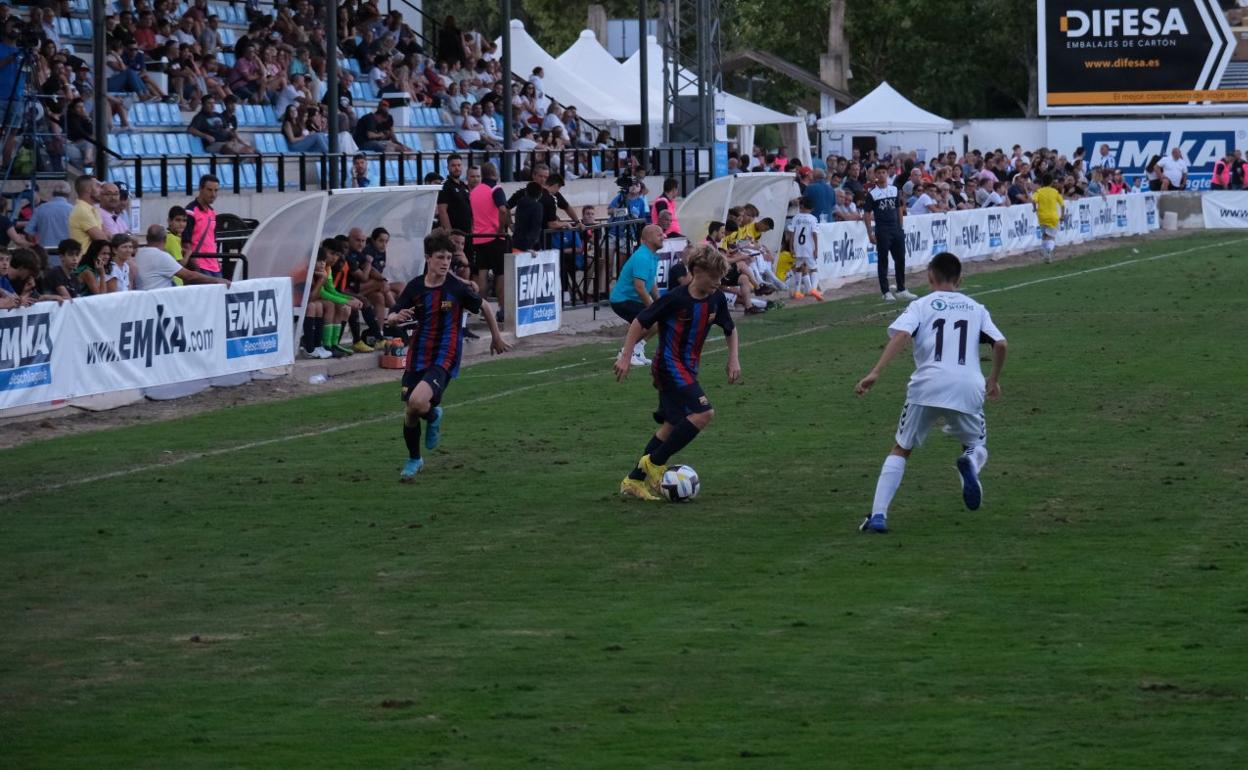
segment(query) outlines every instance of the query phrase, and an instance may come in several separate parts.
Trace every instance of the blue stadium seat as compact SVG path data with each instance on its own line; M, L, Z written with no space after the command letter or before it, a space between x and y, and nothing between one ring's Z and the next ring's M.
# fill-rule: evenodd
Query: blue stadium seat
M218 51L216 55L217 61L223 65L232 68L236 62L236 56L234 53L222 51Z
M442 132L435 134L435 149L438 151L453 151L457 149L453 134Z
M262 125L269 126L280 125L280 120L276 114L275 107L271 105L264 105L261 107L262 113Z
M117 133L109 133L108 146L115 152L124 157L134 157L142 152L136 153L132 145L132 136L129 134Z
M357 80L352 83L351 90L351 94L354 100L363 101L373 101L377 99L376 93L371 83L363 80Z
M189 155L194 154L191 145L190 141L193 137L186 133L173 133L168 135L168 142L171 154L184 155Z
M205 155L206 151L201 138L185 134L186 140L188 144L190 154L197 156Z
M72 12L81 13L86 13L90 11L90 5L89 0L71 0L69 3L69 8Z
M160 180L159 168L153 164L145 164L142 169L142 184L145 191L159 190Z
M223 45L229 48L233 48L237 41L237 36L234 29L223 27L219 29L219 34Z
M70 37L73 35L70 18L58 16L55 19L55 28L59 36L64 37Z
M125 166L115 165L109 167L109 180L115 183L121 182L126 184L129 189L134 190L134 170L132 166L127 165Z
M363 74L361 68L357 59L354 58L350 58L346 60L347 62L347 69L355 75L359 76Z
M396 137L397 141L414 150L419 150L423 147L420 139L420 135L416 132L406 131L407 132L396 133Z
M272 189L277 187L278 183L278 176L276 164L264 163L262 167L264 185L266 189Z
M603 172L602 163L602 156L596 153L591 156L591 171L596 174Z
M367 107L368 106L355 105L354 108L357 118L357 119L362 117L370 113L375 111L375 108Z
M176 105L162 102L157 105L161 113L162 125L173 127L181 127L183 123L180 111Z

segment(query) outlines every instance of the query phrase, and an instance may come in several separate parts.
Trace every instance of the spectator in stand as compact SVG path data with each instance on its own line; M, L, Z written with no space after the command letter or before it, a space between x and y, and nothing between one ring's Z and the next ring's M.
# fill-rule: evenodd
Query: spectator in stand
M60 294L44 296L37 291L37 280L40 275L40 266L38 256L32 251L25 248L17 248L11 254L5 253L6 264L0 264L0 309L13 309L27 306L46 299L61 301Z
M26 237L33 237L38 244L48 250L56 248L69 237L69 218L74 206L68 200L70 192L68 184L59 180L52 185L52 198L38 206L31 221L26 228ZM53 267L57 264L56 257L52 255L50 263Z
M79 263L74 272L77 283L77 291L80 296L93 296L109 293L108 278L112 260L112 248L109 240L92 240L85 255Z
M216 101L214 97L208 96L203 99L200 112L193 117L189 125L188 133L201 139L207 152L216 154L220 153L237 155L254 153L254 149L239 140L236 132L227 126L224 115L216 112Z
M118 184L107 182L100 185L99 190L99 202L97 206L104 233L110 238L119 234L128 234L131 230L126 210L121 200L120 188Z
M166 251L166 247L169 242L169 234L163 225L150 225L146 232L146 245L135 252L130 273L133 281L132 289L145 291L173 287L175 283L188 285L205 284L215 284L230 285L226 279L208 276L185 268L174 256Z
M496 149L500 146L495 142L486 140L485 127L476 113L480 113L481 109L480 105L471 105L466 102L461 105L457 122L457 137L460 144L468 149Z
M461 63L465 60L464 37L463 32L458 28L454 16L448 15L439 31L437 41L437 58L449 64L454 63Z
M215 201L220 187L219 179L214 175L206 174L201 177L197 197L185 207L187 226L183 234L183 254L189 258L192 268L203 274L218 278L222 277L221 266L216 254L217 248L215 236L217 214L212 205Z
M70 102L66 111L66 121L67 159L72 163L80 167L93 166L95 158L94 137L94 125L87 112L85 102L80 98L75 98Z
M1117 160L1111 152L1108 144L1101 144L1097 155L1091 161L1088 165L1090 169L1111 169L1115 168L1117 164Z
M833 215L835 221L860 221L864 218L855 204L853 195L846 189L841 189L836 191L836 196L837 204L834 210Z
M88 250L94 241L106 241L108 236L104 230L99 210L96 206L100 186L98 181L90 175L81 175L75 182L75 191L78 198L68 219L69 237L79 242L84 250Z
M51 266L45 271L42 282L45 291L57 294L64 299L73 299L79 296L79 285L74 273L79 263L82 252L81 246L75 240L66 238L58 246L57 264Z
M1189 166L1188 162L1183 156L1182 150L1178 147L1173 147L1169 156L1158 161L1157 168L1160 174L1161 191L1186 189Z
M11 202L6 198L0 197L0 249L5 249L13 247L25 247L29 245L28 241L16 228L15 219L8 216L8 208ZM14 217L18 216L15 211Z
M505 194L498 182L498 170L492 162L482 163L480 170L482 182L470 191L469 196L472 218L472 241L471 252L475 259L477 281L481 294L485 297L489 273L493 272L495 296L502 298L504 285L504 253L506 246L506 237L510 224L510 215Z
M131 261L135 252L135 243L131 236L127 233L113 235L110 241L112 249L112 260L107 277L108 293L130 291L133 287L131 277Z
M351 175L351 187L360 188L365 188L373 185L368 175L367 157L363 154L357 154L353 157Z
M395 140L394 122L389 112L390 102L382 98L374 112L370 113L359 119L354 132L355 141L361 150L377 152L412 152L409 148Z
M329 152L328 134L323 132L314 133L307 130L307 118L304 108L292 103L288 105L282 119L282 132L286 139L289 147L293 152L324 154Z
M261 104L265 96L264 91L264 68L256 49L250 44L244 44L240 42L236 47L236 61L228 76L227 83L230 90L233 94L254 104Z
M1012 184L1008 187L1007 194L1008 201L1012 205L1027 204L1032 202L1026 178L1021 172L1013 178Z

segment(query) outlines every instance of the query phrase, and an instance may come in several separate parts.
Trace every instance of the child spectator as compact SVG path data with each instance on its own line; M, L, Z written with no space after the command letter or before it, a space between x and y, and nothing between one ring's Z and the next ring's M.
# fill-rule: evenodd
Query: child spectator
M179 264L185 266L186 259L183 253L182 244L183 235L188 221L185 209L179 206L172 206L169 211L167 217L167 233L165 247L165 251L171 255ZM173 279L174 285L183 285L182 280L175 276Z
M72 299L79 296L79 286L74 274L81 257L81 245L74 239L64 239L58 246L60 265L47 270L44 275L43 284L45 291L57 294L66 299Z
M133 288L131 280L131 261L135 251L135 242L128 234L117 234L111 239L112 251L112 263L109 269L107 280L109 293L129 291Z

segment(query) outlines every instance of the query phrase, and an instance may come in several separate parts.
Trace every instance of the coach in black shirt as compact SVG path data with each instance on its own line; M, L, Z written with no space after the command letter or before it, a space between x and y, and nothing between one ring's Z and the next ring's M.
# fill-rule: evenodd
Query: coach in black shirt
M446 230L459 230L467 234L472 234L472 214L469 190L462 178L463 164L462 157L457 152L448 156L448 175L437 198L437 216L439 225ZM471 247L471 238L466 244Z

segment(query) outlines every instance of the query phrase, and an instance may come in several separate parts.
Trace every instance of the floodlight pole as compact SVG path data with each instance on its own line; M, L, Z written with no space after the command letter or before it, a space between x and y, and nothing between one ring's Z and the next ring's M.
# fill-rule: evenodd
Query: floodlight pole
M647 0L638 0L638 22L640 81L640 94L641 144L644 148L650 144L649 123L649 100L647 26Z
M338 137L339 131L339 113L340 101L339 97L338 48L339 39L338 20L338 2L330 2L325 5L326 46L327 50L327 102L328 144L329 154L327 158L329 186L331 190L339 187L339 163L338 154L340 150Z
M107 90L107 78L105 74L106 34L106 3L96 1L92 6L93 70L95 95L93 108L94 136L96 146L94 176L102 181L106 179L109 162L107 150L109 130L111 126L111 118ZM29 82L28 88L33 88L34 84Z
M513 145L512 131L513 127L512 90L511 45L510 27L512 10L511 0L501 0L503 26L501 36L501 47L502 78L504 85L503 104L500 105L503 119L503 151L500 161L500 181L512 181L512 156L511 152Z

